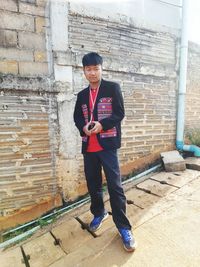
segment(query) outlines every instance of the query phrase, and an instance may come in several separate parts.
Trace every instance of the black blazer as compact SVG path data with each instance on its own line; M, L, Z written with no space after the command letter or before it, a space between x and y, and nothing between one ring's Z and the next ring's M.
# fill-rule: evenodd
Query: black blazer
M124 108L123 99L120 88L119 84L114 82L106 81L102 79L97 98L94 108L94 120L100 122L103 128L102 132L97 134L98 141L104 150L118 149L121 145L121 121L124 117ZM75 124L79 131L82 138L82 154L86 153L89 137L87 137L83 131L83 127L87 124L90 119L89 98L89 86L78 93L74 111L74 120Z

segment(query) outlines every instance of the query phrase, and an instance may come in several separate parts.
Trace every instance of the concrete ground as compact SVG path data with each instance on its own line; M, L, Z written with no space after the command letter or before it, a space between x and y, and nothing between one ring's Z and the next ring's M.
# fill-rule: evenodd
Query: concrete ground
M139 246L134 253L129 253L124 251L121 240L113 223L111 216L104 222L100 230L97 231L95 236L86 230L81 228L81 223L89 223L92 217L88 209L78 215L78 219L74 216L63 218L61 223L55 225L48 231L40 236L35 237L28 240L22 244L1 252L0 257L0 263L1 267L20 267L24 266L37 267L103 267L116 267L120 266L131 267L200 267L200 261L200 171L187 169L185 171L179 172L165 172L155 173L148 177L148 179L136 185L126 185L125 189L128 202L127 209L128 216L133 226L133 232ZM109 202L106 200L106 208L110 210Z

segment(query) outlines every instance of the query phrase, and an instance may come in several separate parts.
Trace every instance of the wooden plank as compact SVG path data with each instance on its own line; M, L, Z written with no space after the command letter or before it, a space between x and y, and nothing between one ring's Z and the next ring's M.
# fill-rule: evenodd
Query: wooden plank
M147 193L143 191L136 188L132 188L132 189L126 192L125 193L127 200L135 202L133 203L143 209L148 207L152 205L154 203L158 201L159 201L160 198L157 196L150 194Z
M133 229L138 226L139 223L140 225L140 219L143 215L144 213L145 215L146 210L139 208L136 206L132 204L130 204L126 206L126 214L129 221L132 227L132 229Z
M1 266L4 267L25 267L25 264L23 262L23 256L19 247L13 249L12 250L6 251L0 253L0 258Z
M102 255L107 248L110 244L115 244L116 240L120 240L119 244L117 241L117 243L121 248L122 249L122 246L120 238L116 229L112 228L103 235L99 237L95 238L92 239L82 245L82 246L75 250L71 253L67 255L66 255L59 260L53 263L50 267L61 267L68 266L66 267L84 266L88 266L84 264L85 261L97 255ZM103 266L105 265L101 265L99 266Z
M175 187L164 184L162 184L159 182L152 180L149 179L143 182L138 184L136 187L140 189L147 190L156 195L161 197L165 196L170 193L178 189Z
M99 236L101 235L110 228L113 227L114 223L112 219L112 215L109 215L107 219L104 221L103 222L102 227L95 232L96 235ZM84 213L79 216L78 216L82 221L88 225L89 225L92 220L94 216L93 215L90 211L88 211ZM105 210L109 211L107 212L111 211L110 203L109 200L104 203L105 205Z
M99 236L101 235L107 230L114 225L112 218L112 217L110 214L107 219L104 221L103 222L102 226L96 231L95 232L96 235ZM90 211L87 212L79 216L78 217L85 223L89 226L89 225L93 218L93 216Z
M132 224L133 227L135 227L137 222L138 218L140 218L143 211L142 209L132 204L128 205L127 203L126 208L126 213L128 218ZM108 219L105 220L102 225L100 229L99 229L94 233L98 236L101 236L105 234L108 230L115 226L114 222L112 218L112 215L109 215ZM78 217L85 223L89 225L91 221L93 218L93 216L90 211L88 211ZM111 211L110 204L109 200L105 202L105 208L107 211Z
M199 172L196 172L193 170L186 169L185 171L173 172L172 173L166 172L161 172L151 176L151 178L152 178L156 180L161 182L164 181L168 183L169 184L180 187L184 186L186 184L196 178L199 174Z
M76 219L72 219L52 229L52 232L55 237L60 240L60 245L64 251L68 254L77 249L81 246L86 242L95 238L85 229L82 229L81 225Z
M54 244L55 239L52 237L50 233L47 233L23 245L23 248L26 255L30 257L29 263L31 267L46 267L58 260L63 256L65 255L65 254L60 247L60 246Z
M137 203L143 208L140 208L132 204L128 205L127 206L127 216L132 226L133 231L141 225L152 218L157 215L166 208L167 208L172 204L168 201L164 200L165 199L151 194L149 194L142 191L141 190L141 194L138 194L139 198L137 200L137 195L135 202L137 201ZM135 194L135 190L133 189L129 191L130 196L136 195ZM134 190L133 191L133 192L130 191Z

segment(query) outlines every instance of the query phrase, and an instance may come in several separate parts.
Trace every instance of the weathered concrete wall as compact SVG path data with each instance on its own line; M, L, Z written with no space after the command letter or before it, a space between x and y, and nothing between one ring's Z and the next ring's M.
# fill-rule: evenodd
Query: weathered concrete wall
M199 106L200 100L200 45L195 44L193 43L189 43L188 67L187 80L186 102L185 122L186 130L188 130L194 128L200 128L200 104Z
M26 221L36 217L54 207L62 204L61 199L68 201L86 193L87 190L83 173L83 164L80 152L81 141L72 119L73 111L77 93L88 84L83 76L81 62L82 57L87 51L98 51L104 57L104 78L117 81L121 84L125 102L126 116L123 122L123 134L122 147L119 154L123 174L127 174L136 168L140 168L156 159L160 152L174 147L175 133L176 111L177 69L177 51L179 20L179 8L154 1L134 1L121 3L113 6L111 15L106 3L99 5L64 1L26 0L16 1L12 0L6 1L0 0L0 11L2 19L0 25L0 79L1 99L0 108L1 134L0 183L1 213L0 227L4 227L7 219L7 227ZM157 8L161 12L156 16L149 16L149 6ZM21 216L23 208L27 215ZM138 15L138 10L142 11L142 16ZM134 5L133 12L129 12ZM178 0L173 4L178 5Z
M56 159L58 152L58 125L56 89L53 87L52 72L52 65L48 43L49 43L49 11L45 0L36 0L20 1L12 0L6 1L0 0L0 14L1 18L0 27L0 212L1 216L0 221L0 229L6 228L32 219L55 207L62 205L62 200L59 187L58 177L56 171Z
M108 19L119 23L125 21L133 24L137 27L150 28L148 29L157 28L161 28L164 30L165 27L168 27L165 29L168 33L170 26L171 30L180 28L180 13L182 1L180 0L166 0L162 1L158 0L123 0L125 1L117 0L74 0L70 2L71 10L75 11L82 15L88 15L86 16L96 17L104 19Z
M89 13L88 7L82 5L78 6L73 3L69 4L67 9L68 13L68 44L67 51L54 51L54 63L58 66L72 67L72 91L69 90L62 95L61 105L63 110L67 110L69 106L72 107L75 100L72 95L76 95L87 83L83 76L81 65L82 56L89 51L97 51L104 57L104 78L117 81L121 84L122 89L125 101L126 116L123 122L123 134L122 147L120 151L120 161L122 168L123 174L127 174L136 168L140 168L157 158L160 151L168 150L174 148L175 138L176 110L177 70L177 51L178 33L175 28L171 29L158 25L150 29L148 28L136 27L127 16L124 16L122 21L120 14L116 14L111 17L103 12L96 12L91 8ZM71 117L71 110L60 123L62 131L61 136L63 145L60 148L61 156L59 160L59 165L60 175L64 196L68 199L75 198L78 194L82 194L86 192L85 183L82 166L82 158L80 154L80 140L78 133L70 123ZM62 124L64 121L68 128Z

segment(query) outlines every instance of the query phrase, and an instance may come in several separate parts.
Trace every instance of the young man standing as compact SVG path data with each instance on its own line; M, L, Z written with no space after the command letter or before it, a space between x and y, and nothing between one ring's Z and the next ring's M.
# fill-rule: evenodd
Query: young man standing
M82 60L83 68L86 79L89 81L89 86L80 92L78 94L74 112L74 118L75 124L79 131L82 138L82 151L84 159L84 168L88 189L91 199L91 211L94 217L89 226L92 231L96 231L101 226L103 221L109 216L104 207L102 187L102 166L105 173L112 211L113 220L123 241L124 247L127 251L135 251L136 243L132 235L130 222L126 216L126 200L122 186L117 153L117 149L121 147L121 121L124 117L124 110L123 99L119 84L102 79L102 65L103 61L101 56L96 53L92 52L85 55Z

